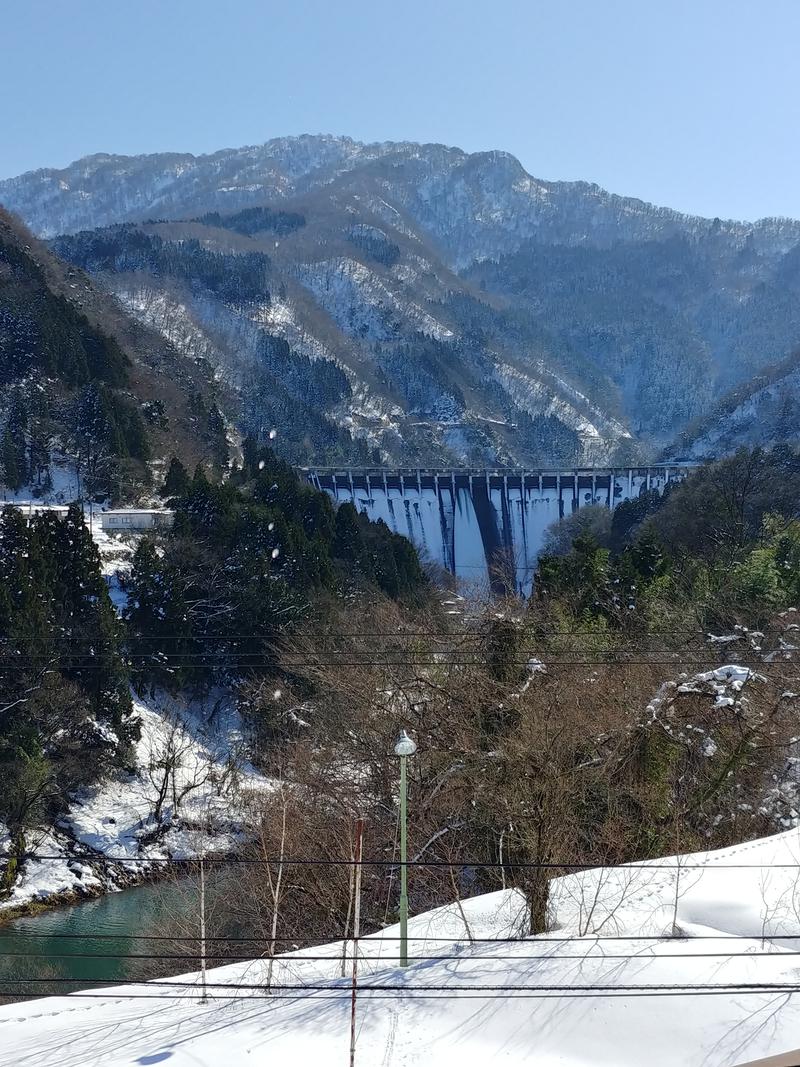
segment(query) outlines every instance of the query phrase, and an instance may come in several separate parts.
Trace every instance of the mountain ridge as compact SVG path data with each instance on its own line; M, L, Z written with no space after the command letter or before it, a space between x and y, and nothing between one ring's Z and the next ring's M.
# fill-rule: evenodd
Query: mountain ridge
M65 181L67 176L88 178L91 172L86 165L188 165L193 168L241 159L243 163L250 157L264 161L279 157L289 178L306 177L334 162L352 161L365 162L378 160L404 153L419 157L434 155L440 160L449 159L455 165L478 167L483 164L503 163L544 194L578 192L621 207L637 209L643 214L678 223L705 223L731 233L756 231L777 232L789 225L800 236L800 221L787 216L764 216L754 220L712 218L656 204L643 198L610 192L598 183L581 180L544 179L533 176L512 153L499 149L470 152L438 142L387 141L365 142L344 135L302 134L297 136L277 137L261 143L221 149L208 153L164 152L128 154L100 152L81 157L62 167L37 168L0 181L0 201L16 211L13 188L30 183L32 179ZM303 149L308 150L306 166L292 165L291 160L303 158ZM40 236L52 236L56 231L51 229ZM273 193L282 195L278 186ZM95 226L104 223L95 219Z
M273 419L293 459L341 461L376 452L388 464L521 463L531 465L646 461L655 458L747 382L788 357L800 342L800 220L769 217L750 223L690 215L605 191L594 183L545 181L532 177L512 154L501 151L470 153L445 145L387 141L369 144L331 135L303 135L202 155L169 152L132 157L98 153L61 169L45 169L0 182L0 197L41 233L52 235L57 252L93 274L139 317L184 322L180 337L211 352L217 373L237 389L246 430ZM247 298L209 290L204 273L215 255L242 281ZM266 345L271 385L253 387L249 379L263 366ZM290 348L275 362L275 338ZM263 274L244 278L249 261ZM311 411L303 392L317 396Z

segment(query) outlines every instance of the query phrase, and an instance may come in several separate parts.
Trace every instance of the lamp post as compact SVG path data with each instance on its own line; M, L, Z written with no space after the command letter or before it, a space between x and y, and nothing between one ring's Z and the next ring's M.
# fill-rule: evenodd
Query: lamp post
M393 750L400 760L400 964L403 968L408 965L407 942L408 902L407 869L407 778L406 765L407 757L413 755L418 747L403 728Z

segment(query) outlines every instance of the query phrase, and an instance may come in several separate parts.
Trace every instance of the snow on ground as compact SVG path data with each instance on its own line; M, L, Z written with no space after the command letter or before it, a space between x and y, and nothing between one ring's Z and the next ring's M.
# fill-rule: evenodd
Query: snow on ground
M71 855L61 837L54 833L43 829L30 835L29 849L36 855L26 861L24 872L8 897L0 903L0 910L10 909L70 893L78 887L84 892L97 892L101 890L102 883L91 866L84 861ZM8 849L10 842L8 836L0 835L0 857ZM59 858L38 859L36 856Z
M298 279L313 295L319 304L345 333L378 341L391 339L392 333L388 320L393 317L407 322L421 332L442 341L453 337L453 331L403 292L395 292L378 273L357 260L345 257L296 265L295 272Z
M552 896L554 927L547 935L508 941L525 928L525 900L515 891L492 893L420 915L409 922L411 965L402 971L396 964L398 926L361 941L356 1063L369 1067L485 1067L486 1063L534 1064L538 1067L725 1067L800 1046L800 969L796 960L800 927L800 833L794 831L724 850L656 861L643 866L579 872L554 880ZM262 991L270 966L264 959L210 970L208 1003L200 1003L198 973L158 983L0 1007L0 1042L6 1062L22 1067L168 1064L172 1067L238 1067L259 1062L330 1065L347 1063L350 1020L349 978L340 978L342 943L285 954L274 962L271 997ZM169 999L152 999L161 990Z
M204 853L230 853L240 844L248 824L248 809L258 792L270 789L270 782L246 760L244 731L230 697L217 693L203 703L179 703L161 695L146 701L134 697L134 712L141 726L141 735L135 746L135 770L131 773L120 770L74 797L55 831L32 833L29 844L35 858L27 860L10 897L0 903L0 911L68 893L94 893L103 888L114 889L159 867L159 861L169 857L182 861ZM104 862L104 856L125 857L138 862L121 865ZM8 848L8 840L0 837L0 856ZM161 792L165 796L159 813L156 806Z
M35 508L44 504L65 505L78 499L82 496L80 481L72 463L57 455L52 460L49 467L50 485L46 488L33 484L28 484L15 491L3 486L2 491L2 503L14 503L22 506L29 505Z
M236 745L242 736L201 736L203 717L194 707L183 707L162 697L154 706L134 699L134 712L141 723L141 736L136 745L136 771L132 774L121 773L77 796L66 821L77 841L100 853L153 859L169 855L179 859L196 855L204 847L209 851L229 851L237 838L234 828L245 822L247 793L268 786L267 780L237 756ZM153 816L160 791L167 792L158 823ZM143 844L159 826L166 829L154 845Z
M136 548L143 535L129 532L123 533L109 532L102 529L99 519L95 518L91 525L93 538L100 554L101 571L106 581L111 599L118 613L122 612L127 605L127 594L122 586L123 579L130 573Z

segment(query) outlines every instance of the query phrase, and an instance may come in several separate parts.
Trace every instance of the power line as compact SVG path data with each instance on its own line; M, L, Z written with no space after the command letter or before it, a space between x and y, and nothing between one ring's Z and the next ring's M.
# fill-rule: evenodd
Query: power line
M633 870L665 870L679 873L692 870L800 870L800 861L775 863L699 863L678 862L670 864L657 860L604 865L596 863L567 861L557 862L470 860L408 860L405 864L398 860L374 858L357 861L362 866L379 867L438 868L511 869L534 870L565 870L611 872L623 873ZM357 863L352 859L301 857L276 858L227 856L206 857L206 863L230 864L341 867L351 868ZM76 856L23 852L18 859L49 861L63 861L71 859L96 860L124 864L164 864L184 868L191 862L170 857L121 857L103 854Z
M151 642L158 643L175 642L231 642L268 641L285 644L294 641L299 645L316 646L334 641L357 640L391 642L423 640L468 644L489 641L498 635L491 632L452 632L364 633L360 634L333 633L311 636L303 634L269 633L241 635L209 634L202 633L147 635L122 633L116 638L121 644ZM519 635L529 642L560 638L612 638L616 636L642 639L670 637L683 638L706 638L702 646L720 651L751 636L746 634L729 641L716 640L705 631L643 631L639 630L577 631L537 631ZM107 641L111 638L88 634L84 636L45 636L33 638L21 638L10 641L0 638L0 651L9 646L84 645L96 640ZM795 631L777 630L760 632L759 642L771 636L783 637L789 635L800 638Z
M26 651L0 648L0 654L12 656L19 662L34 663L49 661L58 656L92 660L122 654L139 658L160 656L174 659L219 657L232 660L242 658L272 661L276 656L300 662L347 656L361 659L399 657L411 660L427 657L472 657L481 662L497 650L491 646L410 649L405 647L347 648L327 647L323 648L256 650L229 648L163 650L156 648L137 651L124 642L113 648L105 641L105 646L96 651L90 648L78 650ZM648 645L644 643L612 645L605 647L527 645L507 657L508 661L524 663L535 654L549 657L582 656L587 657L629 654L646 655L694 656L707 660L720 649L691 646ZM764 662L763 656L798 650L793 648L730 650L731 656ZM191 639L187 644L203 644L201 639ZM85 638L84 645L92 645L92 638Z
M591 652L592 641L604 641L608 651L692 651L696 654L705 653L792 651L798 646L783 645L776 648L752 647L730 648L729 644L680 642L670 643L653 639L669 636L599 631L592 635L584 635L591 640L568 642L574 635L554 635L554 640L550 641L539 635L527 638L513 649L517 658L531 650L551 654L562 651ZM326 641L292 644L283 641L270 646L266 651L296 656L307 656L323 654L361 654L397 652L425 654L448 651L452 653L476 654L497 649L491 637L466 638L449 641L445 638L425 638L430 642L424 646L408 644L423 639L415 637L404 639L392 638L365 639L365 645L343 645L344 638L333 635ZM41 658L46 655L70 654L92 654L91 645L100 645L99 652L112 648L151 644L172 647L173 638L143 638L122 636L118 639L88 635L82 639L50 643L53 647L41 647L49 643L42 641L0 643L0 652L10 655ZM236 638L195 635L173 639L180 646L173 654L195 654L190 646L219 647L221 654L266 654L263 649L242 647L250 643L272 641L268 637ZM148 645L141 654L150 650Z
M201 650L176 652L156 650L138 652L122 649L118 651L88 652L84 654L40 654L16 655L13 662L1 664L4 668L17 669L24 667L35 668L55 664L63 668L94 666L105 667L120 659L146 664L162 663L271 666L276 668L318 665L437 665L448 664L484 665L492 655L492 650L432 650L418 651L379 649L362 651L347 649L285 654L279 658L262 652ZM525 667L531 658L545 657L545 665L578 664L624 657L624 662L651 662L666 658L669 662L709 664L713 658L698 649L685 649L625 647L602 649L554 649L532 648L525 653L503 657L503 663ZM745 667L752 664L762 669L772 662L758 655L735 655L727 660L732 665ZM775 650L775 655L792 650Z
M591 934L554 937L545 934L510 937L448 937L431 934L409 935L409 940L461 945L484 944L568 944L573 942L590 943L643 941L647 944L677 942L684 944L691 941L718 940L740 941L745 940L800 940L800 934L775 933L767 935L762 931L750 934L666 935L607 935ZM10 935L0 932L0 941L9 936L26 940L32 939L93 941L98 940L126 940L183 941L200 942L200 935L154 935L128 933L102 934L25 933L12 927ZM263 944L274 941L291 945L314 942L310 947L318 947L320 937L302 936L273 936L265 934L259 937L228 936L224 935L206 936L205 940L211 942ZM401 941L400 936L376 934L362 936L360 940L370 943ZM46 958L46 954L34 954L38 958ZM787 949L785 955L795 954ZM198 953L193 953L190 958L195 958ZM345 942L353 939L344 937Z
M287 954L263 955L196 952L158 954L152 953L28 952L2 951L0 954L1 959L24 959L38 961L81 959L102 960L135 960L158 961L181 960L196 961L201 958L214 961L257 962L272 960L289 964L312 962L340 962L354 959L353 953L339 952L323 955L304 955L296 957ZM722 950L715 952L685 953L654 952L655 945L643 946L641 953L607 953L603 952L576 954L551 953L545 954L506 954L494 955L482 953L475 959L479 961L606 961L679 959L689 961L700 959L762 958L766 956L782 958L800 956L800 950L781 950L776 947L774 952L762 951L733 952ZM415 962L459 961L465 958L452 953L441 955L413 952L413 936L409 958ZM359 951L355 958L365 963L382 963L403 958L399 955L382 955L376 958ZM543 943L533 936L514 943L538 945ZM476 941L465 938L460 944L468 946ZM261 943L271 942L272 938L266 934ZM380 945L380 938L373 938L370 943ZM589 941L586 937L576 937L574 941ZM86 940L92 940L95 935L87 935ZM349 938L344 941L345 946L353 940ZM73 980L84 980L81 975ZM0 977L0 984L7 979ZM492 939L485 939L487 943L492 943ZM371 940L361 937L360 941Z
M58 659L48 654L16 656L15 662L2 665L12 669L40 666L55 662L62 666L107 666L119 657L144 663L165 662L203 662L234 665L245 664L269 666L342 665L346 664L371 665L414 665L420 663L434 665L450 662L483 665L492 654L491 650L429 650L414 652L403 650L333 650L314 653L289 653L278 660L262 652L201 650L174 652L157 650L144 652L88 652L84 655L71 654ZM708 663L711 657L696 649L623 647L604 649L556 649L531 648L527 653L503 657L503 663L524 666L536 655L547 657L547 663L577 663L623 656L633 657L649 662L654 657L668 657L670 661ZM736 656L733 665L746 666L751 663L764 667L764 658L756 656Z
M662 944L674 941L683 944L696 941L800 941L800 934L773 933L768 935L762 930L752 934L642 935L610 935L590 934L555 937L545 934L508 937L449 937L430 934L409 934L409 942L419 941L461 945L484 944L568 944L575 942L598 944L605 942L641 942ZM139 940L179 942L200 942L200 935L94 933L88 934L50 933L28 933L13 927L0 927L0 942L9 936L13 939L74 940L84 941L107 940ZM274 941L281 944L297 945L306 942L312 947L331 943L312 936L275 936L265 934L259 937L247 936L206 935L205 941L210 942L265 944ZM378 933L361 936L360 941L371 943L402 941L398 935L385 935ZM33 954L37 958L48 958L44 954ZM781 955L794 955L792 951L787 951ZM353 938L342 938L346 943ZM2 931L10 929L10 935Z
M276 660L255 655L251 658L217 657L210 653L182 654L152 654L120 658L132 666L149 667L156 666L171 667L243 668L248 667L281 670L303 667L407 667L486 666L486 657L476 655L470 659L439 652L444 658L435 658L436 653L389 659L352 659L309 657ZM578 653L582 658L567 658L571 652L539 652L546 657L545 667L576 667L614 665L620 666L635 665L697 667L713 670L717 668L708 656L699 656L696 650L684 655L678 650L655 650L648 656L645 650L638 649L635 657L626 650L604 650L593 653L582 650ZM79 671L106 670L116 660L104 661L92 655L81 662L67 662L54 658L43 657L39 659L0 664L0 671L15 672L53 667L58 669ZM746 658L739 656L729 658L730 665L742 667L755 672L767 670L773 664L761 658ZM526 667L529 657L512 658L502 660L508 665Z
M394 990L395 994L370 992L369 1001L398 1001L397 993L412 1000L575 1000L623 997L627 999L637 997L732 997L732 988L702 988L675 990L647 989L643 986L640 990L613 992L614 987L596 987L593 992L516 992L512 988L500 993L478 992L424 992L420 989L409 989L398 986ZM0 993L0 996L12 997L17 1001L41 1000L56 997L73 1000L98 1000L104 1002L115 1002L144 1000L175 1001L185 1004L192 998L186 993L124 993L112 988L60 993L22 992ZM216 992L210 999L216 1001L260 1000L289 1002L311 1000L315 1003L326 1001L338 1001L351 995L346 989L324 996L310 989L311 996L283 997L274 994L283 991L272 986L272 993L248 993L246 999L235 993L221 994ZM771 992L792 996L800 990L796 985L775 986L764 989L744 989L736 986L735 993L739 997L762 996ZM190 986L191 992L202 994L202 986Z
M207 634L195 631L184 633L175 632L158 635L132 635L132 639L157 641L198 639L209 640L237 640L290 638L303 639L308 638L318 640L364 638L446 638L475 639L492 636L492 628L459 631L443 630L399 631L336 631L300 631L294 634L281 631L239 634ZM643 636L700 636L708 638L733 637L743 640L750 636L782 635L795 632L789 626L743 631L737 634L715 635L705 628L652 629L636 631ZM574 629L570 630L542 629L533 625L532 630L538 636L566 637L575 636L597 636L598 631L591 629ZM32 637L14 638L15 643L43 643L61 641L83 641L87 638L72 634ZM508 621L499 618L498 622Z
M692 993L707 991L723 991L731 993L739 991L763 992L772 990L800 992L800 985L788 982L777 983L736 982L722 983L666 983L650 984L640 983L608 985L466 985L438 984L422 985L379 983L359 983L359 993L372 991L405 993L412 992L432 992L454 994L462 991L474 993L541 992L570 996L570 992L589 993L594 991L615 992L639 992L643 991ZM196 984L166 979L156 979L147 986L198 991L202 988L263 992L327 992L339 990L348 994L350 989L333 984L335 979L327 983L257 984L206 982L204 988ZM2 983L15 985L24 984L72 984L76 981L91 983L95 987L114 987L120 983L115 979L83 979L48 977L49 978L1 979Z

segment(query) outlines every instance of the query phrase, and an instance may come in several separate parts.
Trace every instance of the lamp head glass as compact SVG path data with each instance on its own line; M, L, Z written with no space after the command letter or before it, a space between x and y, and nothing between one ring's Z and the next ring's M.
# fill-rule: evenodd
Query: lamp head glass
M394 754L400 757L413 755L417 749L416 744L408 734L404 728L400 733L398 740L394 747Z

